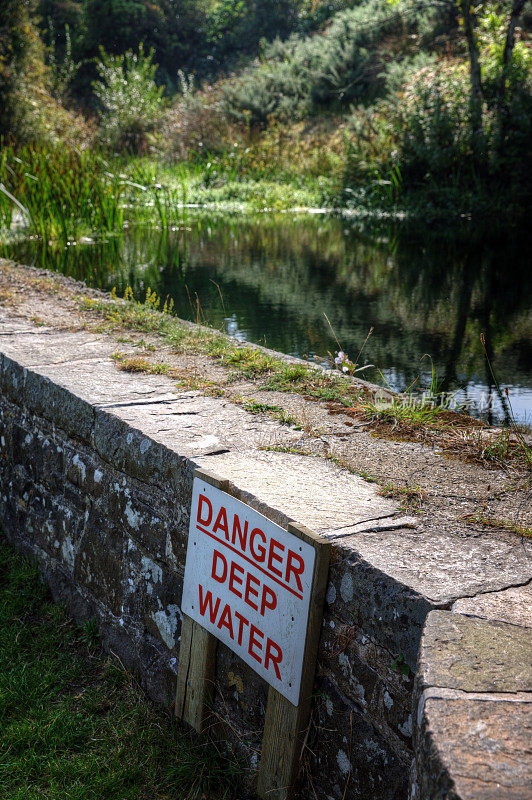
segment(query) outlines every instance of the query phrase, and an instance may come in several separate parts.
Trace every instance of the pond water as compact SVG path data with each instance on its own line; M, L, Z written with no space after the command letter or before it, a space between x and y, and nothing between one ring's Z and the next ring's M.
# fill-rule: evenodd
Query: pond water
M444 231L357 223L323 215L285 215L190 217L172 231L137 228L103 242L87 243L59 249L31 239L2 247L2 254L24 263L54 269L107 290L115 286L120 295L129 284L141 300L148 286L164 297L173 297L177 316L206 323L245 340L263 344L286 353L324 361L341 347L354 361L371 328L372 332L358 362L373 364L361 377L401 391L411 386L420 391L431 382L431 357L438 379L438 390L467 405L471 412L495 423L509 414L505 397L497 394L480 339L483 331L497 381L508 390L513 412L518 419L532 422L532 275L528 244L515 235L502 239L478 232L475 236L470 226Z

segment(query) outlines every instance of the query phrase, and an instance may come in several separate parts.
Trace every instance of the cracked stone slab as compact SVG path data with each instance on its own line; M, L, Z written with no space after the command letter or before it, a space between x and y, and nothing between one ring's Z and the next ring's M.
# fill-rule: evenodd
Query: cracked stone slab
M421 687L442 687L471 692L532 692L532 628L522 628L497 621L476 619L445 611L435 611L428 616L423 633L418 662L418 679Z
M6 335L2 337L2 350L11 358L28 367L36 367L54 364L77 362L108 356L112 353L114 348L109 340L90 334L85 331L75 332L38 329L27 332L27 322L22 330L14 329L12 336Z
M425 769L433 783L430 789L422 779L423 797L469 800L526 800L532 798L532 697L513 700L491 699L489 695L484 697L431 697L425 700L423 727L427 744L421 756Z
M530 585L519 587L514 587L498 592L485 593L471 598L463 598L456 601L452 607L453 611L466 615L501 621L525 627L532 627L532 586Z
M386 532L394 530L415 529L419 526L419 519L411 516L404 516L397 512L394 514L389 514L376 517L373 519L368 519L363 522L323 534L325 538L329 539L332 541L353 537L352 544L356 548L356 535L362 533L375 533Z
M433 611L427 618L421 643L414 695L416 778L410 796L412 800L528 800L532 797L532 630L503 622L470 617L448 611Z
M240 489L241 498L259 510L262 503L279 512L279 524L284 524L288 521L297 521L315 532L326 535L348 526L381 516L389 516L399 511L395 503L378 495L375 486L327 461L318 457L297 455L271 451L238 453L232 452L197 461L198 465L215 472L228 479Z
M119 371L110 359L113 349L108 346L106 351L93 360L87 361L57 362L37 366L19 361L32 370L58 384L89 403L96 405L120 404L127 401L148 400L158 401L162 397L166 397L171 383L168 378L159 375L130 373Z
M464 596L474 596L486 591L504 589L509 586L528 583L532 576L532 542L521 543L516 537L502 540L486 536L481 539L461 539L451 536L443 531L439 534L407 531L398 532L391 530L384 534L360 533L349 542L366 561L438 605L447 604Z

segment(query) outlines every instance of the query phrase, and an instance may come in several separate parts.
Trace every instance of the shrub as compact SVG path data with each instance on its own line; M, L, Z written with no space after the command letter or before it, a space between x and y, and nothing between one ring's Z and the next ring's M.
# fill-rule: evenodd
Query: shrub
M207 85L199 90L195 88L193 76L187 76L180 69L178 73L181 91L177 99L166 112L162 120L159 146L166 155L186 160L200 158L208 158L212 155L224 153L236 140L240 144L242 140L242 134L237 125L228 119L222 101L222 90L220 85Z
M100 80L93 82L94 93L101 107L100 126L100 134L103 141L110 147L140 152L146 148L148 140L148 134L155 129L159 121L164 107L163 88L156 85L155 76L157 65L153 63L153 49L146 55L141 44L137 55L131 51L119 56L107 55L102 49L97 68Z
M488 7L480 22L479 34L483 97L480 125L472 117L470 72L468 63L462 58L427 59L421 56L386 69L389 95L368 109L359 107L350 118L350 138L344 187L351 188L373 179L371 189L378 199L396 201L401 193L417 194L425 207L428 201L454 212L511 212L531 201L531 190L527 176L532 168L532 86L531 76L532 50L522 41L517 41L505 75L504 102L500 93L505 35L507 20Z
M228 111L233 117L264 126L272 116L282 119L299 119L324 106L345 106L356 100L378 92L382 84L378 77L381 70L377 45L382 41L383 36L412 23L412 4L404 0L367 0L355 8L337 13L323 32L310 36L294 35L284 42L277 40L266 46L260 63L245 71L241 78L229 84L224 92Z

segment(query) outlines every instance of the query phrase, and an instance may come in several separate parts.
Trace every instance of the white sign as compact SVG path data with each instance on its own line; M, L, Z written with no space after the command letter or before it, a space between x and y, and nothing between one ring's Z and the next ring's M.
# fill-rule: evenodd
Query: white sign
M242 502L196 477L193 488L191 514L182 603L182 611L224 643L294 705L298 706L315 556L314 547L269 520Z

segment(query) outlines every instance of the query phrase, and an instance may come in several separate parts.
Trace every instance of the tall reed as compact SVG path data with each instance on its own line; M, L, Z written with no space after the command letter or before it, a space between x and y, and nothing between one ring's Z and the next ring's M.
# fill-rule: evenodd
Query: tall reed
M69 149L52 149L38 145L26 146L15 150L10 144L0 148L0 228L9 230L15 223L25 227L45 240L57 240L65 244L78 240L82 236L113 233L123 229L125 223L148 222L157 223L165 227L176 220L178 214L176 193L161 191L161 187L153 182L147 185L129 179L130 169L121 157L108 158L98 152Z

